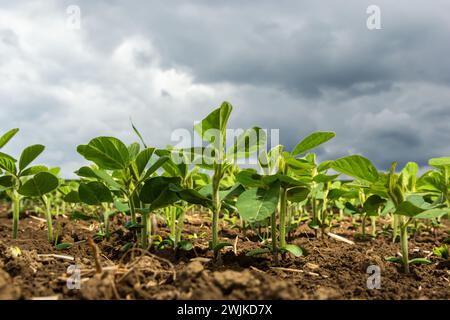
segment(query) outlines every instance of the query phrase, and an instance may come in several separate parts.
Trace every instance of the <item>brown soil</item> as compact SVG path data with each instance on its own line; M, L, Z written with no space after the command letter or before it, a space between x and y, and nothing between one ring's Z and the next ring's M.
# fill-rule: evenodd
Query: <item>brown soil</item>
M380 234L375 240L359 241L354 239L355 231L348 221L340 223L332 232L356 242L352 245L330 238L316 239L311 231L305 226L300 227L292 236L292 242L304 248L309 253L299 259L287 254L276 267L270 255L249 258L245 255L248 250L260 247L251 231L244 234L226 223L221 236L233 244L237 240L236 253L232 247L224 250L219 260L215 261L208 250L209 228L208 216L196 213L188 216L184 236L191 234L206 235L193 240L194 249L188 252L165 249L150 252L135 248L124 255L120 248L130 240L132 235L121 227L117 217L112 225L117 231L108 242L104 241L92 246L87 240L96 233L88 223L71 221L63 217L56 219L55 225L61 225L62 242L76 243L72 248L59 251L46 241L46 223L28 215L21 219L18 240L11 240L11 220L4 212L0 218L0 299L28 299L37 298L74 299L450 299L450 262L429 254L435 245L440 245L448 234L441 230L434 234L424 233L410 240L411 257L429 257L433 263L429 265L414 265L409 275L404 274L398 265L385 261L385 257L395 255L399 250L398 244L393 244L387 236ZM372 264L381 268L381 289L367 289L367 268ZM67 285L68 269L72 265L78 265L81 273L81 289L69 289ZM168 234L166 228L162 227L157 232L163 237ZM66 259L48 254L65 255ZM19 256L14 246L20 248Z

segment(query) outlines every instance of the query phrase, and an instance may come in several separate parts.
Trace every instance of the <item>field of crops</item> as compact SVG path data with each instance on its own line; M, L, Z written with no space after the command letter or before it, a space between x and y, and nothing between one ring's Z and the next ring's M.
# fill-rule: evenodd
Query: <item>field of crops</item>
M394 161L389 172L381 172L363 155L352 155L318 163L313 149L321 145L333 143L334 132L315 132L304 138L291 150L279 145L265 151L267 133L258 127L249 128L233 141L227 141L227 123L232 110L231 104L225 102L193 127L204 142L203 147L158 149L146 144L146 140L133 125L130 133L138 141L128 146L117 138L102 136L76 147L78 152L89 164L76 171L79 180L63 180L58 169L36 164L45 147L41 145L28 146L19 156L0 152L0 299L378 299L450 299L449 221L450 205L450 157L429 159L429 171L420 172L417 163L410 162L400 169ZM19 129L12 129L0 137L0 148L13 141ZM252 157L257 165L239 165Z

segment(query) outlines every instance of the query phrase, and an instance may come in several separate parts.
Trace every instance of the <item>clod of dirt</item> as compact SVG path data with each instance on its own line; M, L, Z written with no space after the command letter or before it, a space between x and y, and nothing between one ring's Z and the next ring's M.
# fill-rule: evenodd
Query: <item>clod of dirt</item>
M82 284L81 289L81 295L82 299L93 300L102 300L115 299L114 290L114 276L109 273L105 272L101 274L97 274L86 282Z
M11 300L18 299L20 296L20 288L16 286L13 285L13 281L11 277L10 277L8 273L0 269L0 300Z
M190 275L195 276L202 272L204 269L203 265L199 261L196 261L189 263L186 268L185 272Z
M335 289L327 287L320 287L315 291L314 296L314 298L319 300L323 300L338 299L340 296L339 292Z

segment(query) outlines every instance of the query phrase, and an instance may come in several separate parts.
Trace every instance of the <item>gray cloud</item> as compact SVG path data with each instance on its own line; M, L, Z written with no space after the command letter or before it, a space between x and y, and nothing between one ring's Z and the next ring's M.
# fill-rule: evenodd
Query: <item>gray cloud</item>
M230 126L246 128L254 125L281 129L281 142L292 148L300 138L315 130L334 130L338 133L334 141L317 150L321 159L338 157L351 153L360 153L369 157L381 168L386 169L392 161L416 161L425 166L429 157L449 155L450 117L450 65L446 61L450 47L450 21L446 15L450 8L448 1L420 2L382 0L377 3L381 8L382 30L370 31L366 28L366 9L370 1L323 2L311 1L245 1L137 1L126 4L120 1L0 1L0 114L1 132L18 125L23 130L6 150L15 154L28 143L43 143L49 147L41 160L52 165L62 165L67 176L83 162L74 147L98 135L114 135L128 142L135 141L128 121L131 116L151 144L163 146L169 143L172 129L189 128L223 100L229 100L235 107ZM80 5L82 16L80 31L65 28L66 6Z

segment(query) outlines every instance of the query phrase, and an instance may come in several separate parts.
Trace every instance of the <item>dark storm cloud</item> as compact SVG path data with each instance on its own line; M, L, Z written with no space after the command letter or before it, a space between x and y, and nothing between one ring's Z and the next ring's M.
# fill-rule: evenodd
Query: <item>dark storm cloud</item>
M230 126L245 128L256 125L269 129L279 128L281 141L290 149L304 136L315 130L333 130L338 133L334 141L316 150L322 160L360 152L370 158L381 168L386 169L393 160L403 164L412 159L425 166L428 157L450 155L450 104L450 64L446 61L450 51L450 21L447 16L450 9L449 1L357 1L154 1L14 1L0 1L0 104L3 112L0 119L29 128L22 136L42 139L54 156L47 159L50 163L76 167L81 161L73 148L94 135L113 134L129 142L133 140L127 119L131 116L152 143L158 145L170 144L170 133L177 128L192 128L193 120L198 120L225 99L235 106ZM64 29L67 5L79 5L82 15L81 30L72 33ZM381 8L381 30L369 31L366 26L367 6L375 4Z

